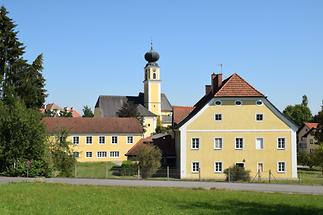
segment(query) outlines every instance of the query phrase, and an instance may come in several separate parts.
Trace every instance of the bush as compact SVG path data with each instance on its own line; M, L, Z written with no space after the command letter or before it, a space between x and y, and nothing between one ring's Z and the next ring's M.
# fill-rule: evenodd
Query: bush
M298 154L298 163L302 165L307 166L311 169L312 169L312 168L315 164L315 153L310 153L306 151L300 151Z
M250 181L250 172L249 170L245 170L245 169L246 168L234 165L224 170L224 174L226 175L226 181L246 181ZM230 176L230 180L229 179Z
M137 163L136 163L132 161L123 161L121 166L120 167L120 172L121 176L132 176L136 175L138 171L138 167Z
M161 158L161 154L160 150L156 146L149 144L146 144L142 145L139 151L137 157L138 162L139 160L140 173L142 178L147 178L152 176L160 167L161 166L160 162Z
M39 176L50 177L53 175L49 174L53 171L52 170L48 164L47 162L36 160L32 161L22 160L24 161L19 161L5 171L5 175L8 175L16 177L18 176L23 177L35 177Z

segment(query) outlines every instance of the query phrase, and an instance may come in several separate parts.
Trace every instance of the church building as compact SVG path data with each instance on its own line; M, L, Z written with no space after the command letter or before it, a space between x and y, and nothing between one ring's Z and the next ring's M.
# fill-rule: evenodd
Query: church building
M169 101L166 95L161 92L161 77L160 68L157 62L159 59L159 53L154 50L151 45L151 49L143 56L147 62L144 68L144 93L140 92L137 96L127 96L105 95L100 95L96 103L94 113L95 117L118 117L118 111L128 102L135 104L139 113L143 118L145 131L144 136L147 137L154 133L158 125L166 127L171 126L172 122L172 106Z

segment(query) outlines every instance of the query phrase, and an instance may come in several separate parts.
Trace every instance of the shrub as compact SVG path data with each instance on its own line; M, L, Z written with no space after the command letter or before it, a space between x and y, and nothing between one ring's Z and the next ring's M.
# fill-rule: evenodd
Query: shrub
M224 174L226 175L226 180L229 181L229 177L230 177L230 181L250 181L250 171L244 169L246 168L242 167L239 166L234 165L224 170Z
M140 173L142 178L147 178L152 176L160 167L161 166L160 162L161 158L161 154L160 150L156 146L149 144L146 144L142 145L139 151L137 157L138 162L139 160Z
M49 163L39 160L33 160L29 161L25 160L20 160L22 161L17 161L14 165L10 167L5 171L5 175L25 177L35 177L39 176L50 177L53 175L49 174L53 171L52 170L48 164Z
M136 163L132 161L123 161L121 166L120 167L120 172L121 176L131 176L136 175L138 170L138 166L137 163Z
M311 169L312 169L312 168L315 164L315 153L310 153L306 151L302 151L298 153L298 163L302 165L307 166Z

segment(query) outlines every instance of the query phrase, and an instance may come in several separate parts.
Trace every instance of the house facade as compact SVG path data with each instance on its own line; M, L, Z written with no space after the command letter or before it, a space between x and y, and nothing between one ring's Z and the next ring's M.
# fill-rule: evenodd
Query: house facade
M298 134L298 150L299 152L304 151L311 153L316 149L319 147L318 141L315 138L315 133L316 129L319 124L317 123L313 123L305 122L304 124L299 130L297 136Z
M224 170L234 165L239 165L250 171L252 177L258 174L263 178L268 178L270 174L279 179L288 179L297 178L297 160L296 155L297 151L296 138L297 126L290 121L261 93L239 76L235 74L222 81L222 74L212 74L211 79L211 85L207 85L205 94L192 108L176 107L183 112L179 115L174 107L174 116L177 116L174 122L177 159L181 179L221 179L225 178Z
M47 131L50 135L50 141L55 144L62 139L62 131L66 131L68 135L65 140L71 143L71 149L78 162L89 162L110 161L118 163L128 159L125 155L143 136L143 130L138 120L134 118L77 118L55 117L51 117L42 119L42 121Z

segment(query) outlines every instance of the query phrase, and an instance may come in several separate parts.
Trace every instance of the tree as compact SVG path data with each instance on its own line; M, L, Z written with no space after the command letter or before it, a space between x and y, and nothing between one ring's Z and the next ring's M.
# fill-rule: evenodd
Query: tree
M310 153L306 151L300 151L298 154L298 163L302 165L307 166L311 169L312 169L312 168L315 164L315 157L314 153Z
M123 104L123 105L117 113L118 116L122 118L125 117L130 117L137 118L144 130L145 133L144 119L138 111L138 106L132 102L130 101L127 102Z
M316 129L315 130L315 138L318 143L322 145L323 143L323 110L322 110L318 113L317 118L317 122L319 123Z
M245 169L244 167L236 166L238 165L234 165L224 170L224 174L226 175L226 180L229 181L250 181L250 171Z
M41 121L41 115L38 110L31 109L27 109L23 102L17 100L12 100L12 104L9 106L0 101L0 172L6 175L15 176L26 176L27 169L32 170L35 175L45 176L47 177L51 175L50 160L46 143L46 135L44 127Z
M67 109L66 107L61 111L59 113L59 117L72 117L73 115L72 116L72 111Z
M72 143L68 141L67 140L68 135L68 131L64 129L62 129L56 134L54 139L49 140L50 150L53 162L53 166L55 171L55 175L61 176L68 177L72 176L73 169L76 162L76 160L73 155L71 148Z
M22 43L18 40L14 22L8 17L8 13L4 7L1 7L0 12L0 88L0 99L6 102L10 102L11 98L14 97L20 98L21 101L24 102L27 108L40 108L43 104L46 98L45 81L41 72L43 68L43 58L41 54L34 60L32 64L28 64L26 60L23 59L24 50L25 48Z
M301 125L305 122L309 122L313 121L313 117L311 112L309 108L307 107L308 101L307 97L308 96L304 95L302 100L302 104L290 105L287 106L283 112L283 113L291 119L298 125L300 126Z
M152 176L158 169L161 165L160 160L161 162L161 154L160 150L156 146L149 144L145 144L140 147L140 148L136 158L139 162L140 173L142 178L147 178Z
M323 145L320 145L319 148L315 149L314 151L315 161L315 165L321 167L322 175L323 173Z
M94 117L94 115L90 107L86 105L86 107L85 105L83 109L83 113L82 117Z

